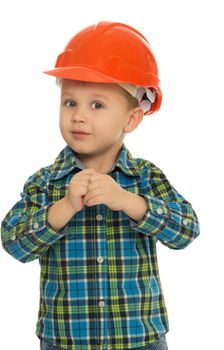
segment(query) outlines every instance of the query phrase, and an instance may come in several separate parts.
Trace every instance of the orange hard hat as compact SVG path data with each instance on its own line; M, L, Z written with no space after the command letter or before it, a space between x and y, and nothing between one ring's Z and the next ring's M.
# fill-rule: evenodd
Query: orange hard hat
M70 39L64 50L58 57L54 69L44 71L44 73L60 78L70 79L74 80L104 83L126 83L141 87L152 88L156 93L155 101L151 106L150 110L146 111L145 114L150 114L158 110L161 104L162 96L158 74L158 69L157 64L149 43L145 37L140 32L128 25L117 22L99 22L98 24L89 26L80 31Z

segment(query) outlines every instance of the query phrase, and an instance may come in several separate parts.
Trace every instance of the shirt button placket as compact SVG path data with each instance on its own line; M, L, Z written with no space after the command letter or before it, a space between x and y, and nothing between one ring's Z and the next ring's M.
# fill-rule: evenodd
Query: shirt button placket
M98 264L99 263L102 263L104 260L105 259L101 256L100 255L97 259Z
M103 308L105 306L105 302L102 300L100 300L99 305L99 306Z
M101 214L97 214L96 216L96 220L99 221L100 221L104 218L103 217Z
M106 266L102 267L100 266L104 261L105 263L105 258L106 257L102 256L105 252L104 253L105 246L103 243L105 239L106 235L106 227L104 222L102 222L104 218L104 215L98 213L96 216L96 221L98 222L101 241L102 243L100 250L102 255L96 256L96 260L99 265L99 270L98 272L101 277L99 278L103 281L102 282L98 281L99 285L100 283L99 290L100 294L99 295L98 305L100 310L101 317L100 320L101 338L100 343L102 344L98 347L105 346L105 342L107 338L107 334L108 330L106 329L107 327L105 321L106 313L105 315L106 310L105 309L106 305L105 301L106 293L104 282L103 282L106 277L105 272L105 270Z

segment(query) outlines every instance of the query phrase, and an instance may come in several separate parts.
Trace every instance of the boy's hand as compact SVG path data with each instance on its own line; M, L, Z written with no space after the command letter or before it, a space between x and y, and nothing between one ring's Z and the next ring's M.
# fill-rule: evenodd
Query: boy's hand
M113 210L122 210L123 199L126 192L113 178L108 175L95 172L95 174L93 173L89 176L89 180L90 184L89 185L88 190L83 199L83 204L89 206L101 204L104 204Z
M69 185L68 192L67 192L65 197L74 210L77 212L81 210L84 204L83 202L83 198L86 194L88 191L90 175L97 173L95 169L89 168L91 169L85 169L79 172L75 175L73 177Z

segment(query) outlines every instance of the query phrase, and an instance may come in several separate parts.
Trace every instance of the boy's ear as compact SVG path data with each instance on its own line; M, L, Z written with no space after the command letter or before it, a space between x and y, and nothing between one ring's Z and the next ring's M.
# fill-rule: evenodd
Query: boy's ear
M133 109L129 112L129 114L125 128L125 132L133 132L131 131L135 130L142 120L144 116L144 112L142 108L141 107L137 107Z

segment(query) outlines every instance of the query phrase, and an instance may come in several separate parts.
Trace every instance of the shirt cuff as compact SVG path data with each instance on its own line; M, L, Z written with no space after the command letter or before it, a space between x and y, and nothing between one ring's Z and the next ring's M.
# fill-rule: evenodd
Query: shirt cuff
M25 236L33 239L37 244L51 245L61 237L64 231L65 226L59 230L55 230L49 223L47 219L48 217L48 210L50 206L47 205L31 214L26 211L19 213L15 218L15 216L10 220L14 219L15 222L17 222L12 237L11 235L11 240L16 240L24 237Z
M130 223L132 228L141 232L145 234L155 235L159 233L166 226L168 221L171 217L169 208L166 202L157 198L144 194L145 195L140 195L145 198L147 202L147 209L142 218L142 219L137 222L129 218L130 219Z

